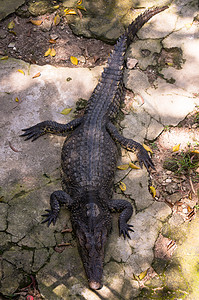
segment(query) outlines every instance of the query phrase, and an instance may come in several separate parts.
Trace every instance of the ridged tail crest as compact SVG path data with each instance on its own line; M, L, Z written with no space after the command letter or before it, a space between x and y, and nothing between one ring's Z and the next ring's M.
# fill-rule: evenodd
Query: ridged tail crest
M143 13L138 16L128 27L126 32L127 40L127 48L129 45L133 40L135 36L141 27L151 18L155 15L163 11L168 8L168 6L164 6L162 7L155 7L147 10Z

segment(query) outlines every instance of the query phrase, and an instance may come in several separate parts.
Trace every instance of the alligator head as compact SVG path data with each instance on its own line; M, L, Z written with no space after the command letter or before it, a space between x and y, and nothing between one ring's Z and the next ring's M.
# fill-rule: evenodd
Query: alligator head
M95 203L87 203L84 208L78 209L78 213L77 210L75 216L73 215L72 221L78 242L80 255L83 263L86 274L88 279L89 285L91 289L98 289L102 288L103 262L104 264L104 250L108 235L110 231L111 227L111 217L108 208L104 210Z

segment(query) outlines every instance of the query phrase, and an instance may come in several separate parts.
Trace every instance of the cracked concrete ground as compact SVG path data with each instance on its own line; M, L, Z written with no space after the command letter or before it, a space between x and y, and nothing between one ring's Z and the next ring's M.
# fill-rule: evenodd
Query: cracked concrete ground
M131 170L126 177L127 171L117 171L116 182L123 180L127 188L125 193L121 196L121 192L117 191L115 198L127 197L132 203L135 209L130 222L134 227L134 231L131 235L131 241L118 236L117 216L113 216L113 230L107 246L104 271L104 287L99 291L88 290L86 279L73 235L69 233L61 233L61 229L71 227L67 210L62 209L56 225L49 228L41 223L43 211L49 207L49 196L53 191L61 188L60 179L60 154L64 138L60 136L45 136L32 143L19 137L22 129L44 120L50 119L64 123L72 120L76 102L79 98L88 99L99 79L102 71L101 66L92 69L80 68L57 68L47 65L42 67L25 63L21 61L10 58L6 60L0 60L0 92L1 110L0 125L2 145L0 151L1 168L0 173L1 182L0 215L1 282L0 291L3 295L11 295L18 289L28 284L30 274L35 274L41 294L46 299L153 299L149 292L158 289L162 292L161 299L197 299L199 294L197 267L199 260L198 217L188 225L176 221L169 207L164 203L154 201L148 190L148 179L146 170ZM142 143L144 139L154 140L167 125L176 125L199 104L198 96L199 76L199 39L198 22L195 22L197 1L182 1L174 1L170 8L154 18L138 33L139 40L132 44L127 54L128 58L137 59L139 69L126 69L124 77L125 86L135 94L133 108L125 117L121 124L124 128L123 133L125 137L132 138ZM165 49L181 49L182 53L176 65L172 59L159 70L159 76L151 86L146 71L148 66L156 65L153 54L159 53ZM161 233L177 242L177 249L170 260L165 262L154 260L154 245ZM142 289L138 276L147 270L153 273L146 284L149 290ZM122 150L121 164L129 162L134 156ZM72 112L66 116L59 113L65 108L73 108ZM71 245L58 249L57 245L64 242ZM40 77L32 78L38 72L42 73ZM148 56L140 56L144 49ZM18 71L23 70L25 75Z

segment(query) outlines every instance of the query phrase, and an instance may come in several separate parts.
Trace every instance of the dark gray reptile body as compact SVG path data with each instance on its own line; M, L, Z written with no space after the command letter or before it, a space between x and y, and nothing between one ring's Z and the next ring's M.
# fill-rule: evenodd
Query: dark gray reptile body
M90 97L86 110L83 117L74 120L67 124L61 124L51 121L45 121L27 129L23 135L30 139L34 140L46 133L59 133L72 132L65 141L62 151L61 163L63 191L55 191L51 196L50 202L51 206L51 210L47 210L46 218L44 222L48 221L48 226L52 222L55 224L61 204L65 203L71 211L71 222L78 241L80 253L89 283L90 287L94 289L99 289L102 285L102 279L104 255L104 247L109 233L111 229L111 212L117 211L121 213L119 219L119 226L120 234L130 237L128 231L132 231L131 226L126 223L131 216L133 210L131 205L128 201L111 199L115 172L117 163L118 153L116 142L128 150L136 152L141 166L143 162L147 169L154 166L146 150L138 143L132 140L125 138L119 134L112 121L116 116L122 100L123 84L122 80L124 64L124 55L127 48L137 32L152 16L166 8L167 7L151 9L139 16L129 27L126 33L120 37L108 61L108 65L104 70L100 81Z

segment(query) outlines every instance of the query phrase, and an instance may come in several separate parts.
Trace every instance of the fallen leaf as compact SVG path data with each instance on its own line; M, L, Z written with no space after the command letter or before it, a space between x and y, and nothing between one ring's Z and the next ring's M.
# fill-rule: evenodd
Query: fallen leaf
M118 169L123 170L127 170L129 168L129 164L123 164L125 165L121 165L117 166Z
M168 62L167 65L169 66L173 66L175 64L171 63Z
M199 150L195 150L191 151L191 153L194 153L199 154Z
M180 145L180 144L177 145L172 148L172 151L175 152L179 151Z
M50 55L51 51L51 48L49 48L45 53L44 55L45 57Z
M185 27L188 29L190 29L192 27L192 23L188 23L184 25L186 26Z
M16 102L19 102L19 100L17 96L15 99Z
M156 195L156 189L152 186L150 186L150 190L152 193L153 197L157 196Z
M56 43L56 40L52 39L51 40L50 38L49 43L54 44Z
M129 166L130 168L135 169L140 169L140 168L131 162L130 161Z
M58 9L59 7L59 5L57 5L52 7L55 9Z
M37 25L37 26L41 25L43 21L41 20L36 20L30 19L30 21L33 25Z
M0 60L7 60L8 58L8 56L4 56L0 58Z
M38 77L41 76L41 73L39 72L37 73L32 77L33 79Z
M54 18L54 24L57 26L60 22L60 16L58 15L57 14Z
M10 30L14 28L15 27L15 23L16 22L13 21L9 22L7 28Z
M122 191L126 191L126 187L125 183L121 182L120 182L119 186Z
M16 36L17 35L15 31L11 30L9 30L9 33L11 33L15 35Z
M69 114L72 109L73 108L66 108L62 110L61 113L61 114L65 115Z
M77 14L75 10L73 9L66 9L64 11L66 16L67 15L76 15Z
M139 278L140 280L145 279L143 278L147 275L148 269L140 273Z
M78 59L76 57L72 56L71 55L70 60L73 65L78 65Z
M81 5L77 5L76 8L79 9L86 11L86 8L85 7Z
M20 69L18 69L18 72L23 73L21 74L25 75L24 71Z
M149 147L145 144L143 144L144 149L149 152L153 153L153 151L149 148L151 147Z
M52 48L50 54L51 57L54 57L56 54L56 52L54 48Z

